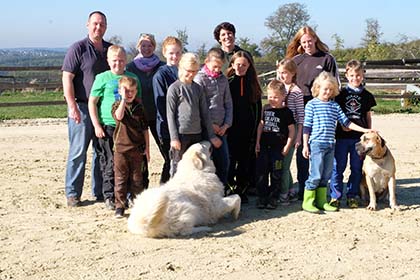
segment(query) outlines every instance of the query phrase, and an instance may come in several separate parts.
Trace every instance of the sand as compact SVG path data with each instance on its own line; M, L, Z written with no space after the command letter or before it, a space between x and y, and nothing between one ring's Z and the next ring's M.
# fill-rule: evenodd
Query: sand
M221 220L210 233L203 233L184 238L166 239L147 239L128 233L125 219L116 220L112 211L106 210L103 203L95 203L90 196L90 174L86 175L82 207L70 209L66 207L64 191L64 174L68 146L66 122L62 119L54 120L10 121L0 122L0 279L243 279L419 279L420 263L420 143L418 139L420 128L420 115L416 114L373 115L373 126L380 131L396 159L397 169L397 198L400 205L400 211L393 211L383 204L379 204L379 210L374 213L363 208L350 209L345 206L338 212L315 215L301 211L299 202L273 210L259 210L255 208L255 199L251 198L251 203L243 206L239 220L235 221L228 217ZM151 167L152 181L155 185L159 177L161 161L157 150L153 146Z

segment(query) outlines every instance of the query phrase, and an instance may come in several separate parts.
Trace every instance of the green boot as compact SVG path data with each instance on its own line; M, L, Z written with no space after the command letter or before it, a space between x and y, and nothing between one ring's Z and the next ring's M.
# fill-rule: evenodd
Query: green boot
M338 208L331 205L327 202L327 187L318 187L316 190L316 205L317 207L326 211L328 211L333 212L338 210Z
M309 190L305 189L304 192L304 196L302 204L302 209L308 212L313 213L319 213L319 209L314 206L315 199L316 195L316 190Z

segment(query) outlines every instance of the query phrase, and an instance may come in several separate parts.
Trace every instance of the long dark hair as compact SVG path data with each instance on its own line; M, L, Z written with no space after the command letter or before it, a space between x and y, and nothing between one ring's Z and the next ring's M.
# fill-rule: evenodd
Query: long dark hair
M242 57L246 58L249 64L249 67L245 75L246 80L249 81L251 89L250 100L250 101L254 103L261 99L262 91L257 74L253 61L253 60L249 53L245 51L239 51L234 54L233 55L230 60L228 69L226 71L226 75L229 79L235 75L235 69L233 68L233 64L236 59Z

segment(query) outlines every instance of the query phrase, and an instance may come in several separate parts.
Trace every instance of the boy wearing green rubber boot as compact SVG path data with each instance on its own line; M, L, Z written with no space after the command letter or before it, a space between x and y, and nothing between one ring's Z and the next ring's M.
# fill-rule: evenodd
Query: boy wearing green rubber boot
M317 213L321 210L328 211L338 211L337 207L329 205L327 198L327 183L331 176L333 167L335 144L335 130L337 121L346 129L354 130L365 133L371 130L359 126L351 122L342 111L340 106L332 100L339 92L339 87L336 79L331 74L324 71L315 79L312 88L312 94L314 98L308 102L305 108L305 114L303 132L303 156L310 159L310 174L305 184L304 196L302 206L303 210L313 213Z

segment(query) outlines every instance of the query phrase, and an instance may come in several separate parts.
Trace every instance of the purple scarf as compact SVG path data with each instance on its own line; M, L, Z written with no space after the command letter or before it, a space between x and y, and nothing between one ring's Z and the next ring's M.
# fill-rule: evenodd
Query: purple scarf
M144 57L139 53L133 60L136 67L141 71L145 72L149 72L153 70L155 66L159 64L160 60L158 56L154 54L150 57Z
M210 77L216 79L221 75L221 72L216 72L212 71L208 68L206 64L203 67L205 73Z

